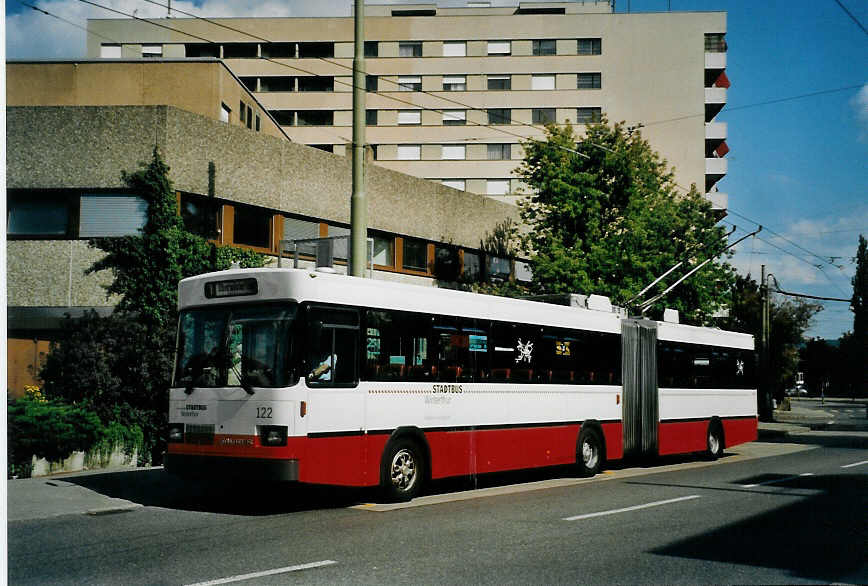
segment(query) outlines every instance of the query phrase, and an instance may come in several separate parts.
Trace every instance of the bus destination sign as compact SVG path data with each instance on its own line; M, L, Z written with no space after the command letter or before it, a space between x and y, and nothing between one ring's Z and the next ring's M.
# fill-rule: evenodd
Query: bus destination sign
M210 299L215 298L219 298L256 295L258 292L258 284L256 279L250 278L245 279L239 279L215 281L205 283L205 297Z

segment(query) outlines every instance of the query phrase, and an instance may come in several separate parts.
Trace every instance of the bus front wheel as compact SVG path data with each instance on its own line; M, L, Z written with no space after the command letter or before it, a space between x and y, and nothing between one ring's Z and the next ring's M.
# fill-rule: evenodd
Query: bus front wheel
M577 460L580 477L591 477L599 473L602 467L603 453L602 442L598 433L592 428L586 428L581 431L579 438Z
M409 501L420 493L424 477L424 459L423 452L414 441L404 438L399 438L389 444L384 454L381 487L385 498L391 502L398 502Z

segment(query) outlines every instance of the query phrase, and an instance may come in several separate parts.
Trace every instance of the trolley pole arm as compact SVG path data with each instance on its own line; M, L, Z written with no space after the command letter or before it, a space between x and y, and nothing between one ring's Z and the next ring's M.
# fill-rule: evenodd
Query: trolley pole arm
M625 303L628 307L635 301L640 298L655 285L675 270L684 264L685 261L680 261L673 266L668 270L657 278L632 298ZM723 237L726 238L733 234L737 227L733 226L732 230Z
M701 263L682 277L661 293L642 303L637 307L643 315L649 309L651 305L665 296L681 283L692 275L709 262L727 250L733 247L748 238L757 234L762 230L762 225L755 231L748 234L725 247L718 252Z

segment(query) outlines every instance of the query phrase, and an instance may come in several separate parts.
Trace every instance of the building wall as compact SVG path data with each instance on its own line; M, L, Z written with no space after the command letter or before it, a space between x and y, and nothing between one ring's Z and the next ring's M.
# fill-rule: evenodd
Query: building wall
M123 189L122 172L136 169L139 163L150 160L152 149L157 145L170 169L170 176L177 191L207 195L209 161L215 164L215 197L231 202L248 204L335 224L348 225L350 218L351 168L350 159L218 122L168 106L40 106L36 107L10 107L7 111L7 188L12 189ZM369 229L425 240L478 249L481 236L506 219L519 220L515 207L378 167L369 167L366 176ZM12 240L8 242L7 290L9 306L111 306L115 300L107 299L103 288L111 279L107 273L88 275L83 273L100 255L83 240ZM405 280L411 276L381 274L385 277Z
M254 122L257 116L260 121L260 132L270 136L286 138L284 133L250 92L245 89L222 62L213 59L208 62L138 60L134 61L122 60L99 62L11 62L7 64L7 106L56 106L169 105L219 121L223 103L230 109L229 120L230 125L246 126L239 117L240 101L250 107Z
M461 9L437 8L437 16L391 16L394 5L367 7L366 38L378 42L379 57L365 59L366 73L378 76L378 93L367 93L367 110L378 110L378 124L367 128L367 142L378 146L378 165L428 179L466 178L468 191L486 192L486 180L512 177L521 155L519 137L541 137L542 125L532 125L532 108L556 108L557 123L575 122L577 107L600 107L610 120L645 125L641 133L676 169L676 180L686 188L695 183L700 191L705 190L705 33L726 33L726 13L682 12L614 14L608 2L584 3L546 3L565 8L566 14L515 14L515 8ZM257 92L258 99L270 110L323 110L335 112L332 126L283 126L295 142L333 145L335 153L343 153L351 131L353 18L221 19L240 33L188 18L165 21L171 26L220 43L265 43L242 32L246 31L273 42L334 41L334 59L226 59L227 65L240 77L332 75L336 83L332 92ZM89 22L94 31L125 42L183 43L197 41L180 33L130 21L100 20ZM421 126L397 126L397 111L421 107L433 110L462 109L469 107L465 126L443 126L439 111L422 111ZM480 148L489 142L514 144L512 161L488 161ZM442 161L437 154L439 144L467 143L467 161ZM485 109L494 107L512 108L513 125L489 126ZM431 145L418 161L395 160L398 144ZM577 38L601 38L601 55L576 55ZM396 82L401 75L421 75L424 93L399 91ZM556 39L558 55L532 56L533 39ZM511 74L512 90L487 91L487 74ZM467 91L442 92L442 75L466 75ZM423 42L422 57L398 57L398 43L411 40ZM577 89L577 73L601 73L601 89ZM530 90L533 74L555 74L556 90ZM443 41L466 41L466 57L442 57ZM487 40L510 40L511 56L488 56ZM99 38L89 38L88 55L99 56ZM512 182L511 191L519 189L519 182Z

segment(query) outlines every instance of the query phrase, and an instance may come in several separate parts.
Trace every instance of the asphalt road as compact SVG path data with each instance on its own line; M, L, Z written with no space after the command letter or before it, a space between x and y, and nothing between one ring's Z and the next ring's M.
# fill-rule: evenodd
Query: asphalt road
M623 467L589 480L574 479L559 471L494 476L438 483L431 494L399 507L366 504L368 492L311 487L273 489L240 485L225 487L182 485L158 470L74 477L65 480L113 498L126 499L143 506L113 514L81 514L9 522L9 584L191 584L248 577L244 584L341 583L390 584L553 583L867 583L868 451L863 443L817 438L804 445L756 443L733 448L718 463L685 457L640 467Z

